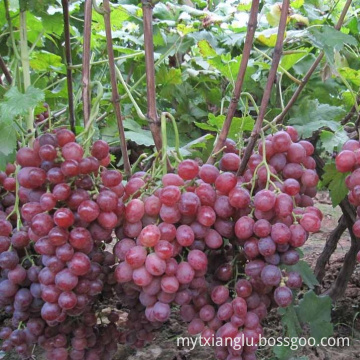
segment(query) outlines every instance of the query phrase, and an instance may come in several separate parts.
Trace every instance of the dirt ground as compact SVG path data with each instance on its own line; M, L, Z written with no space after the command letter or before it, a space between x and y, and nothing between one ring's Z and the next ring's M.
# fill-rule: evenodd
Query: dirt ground
M358 265L353 275L346 291L345 296L334 305L332 315L335 332L334 337L349 337L351 342L349 347L336 348L322 347L307 347L299 350L293 360L311 360L315 359L326 360L351 360L360 359L360 266ZM177 347L176 337L181 336L186 336L186 326L173 315L168 324L157 335L155 340L148 346L143 349L137 350L131 349L125 346L120 346L118 351L112 360L192 360L215 359L211 347L196 347L191 351L187 348ZM333 209L329 200L325 194L319 193L317 204L324 214L324 218L320 232L311 236L303 248L305 259L314 268L318 256L321 252L329 232L336 226L340 213L340 208ZM326 275L321 286L322 290L326 290L331 285L342 265L344 257L350 246L350 237L346 231L341 238L327 268ZM281 320L274 309L266 320L268 331L273 336L282 336L282 329ZM270 348L262 348L258 353L258 360L276 360ZM5 354L0 352L0 359L9 360L19 360L15 354ZM43 360L43 356L39 351L35 351L34 359Z

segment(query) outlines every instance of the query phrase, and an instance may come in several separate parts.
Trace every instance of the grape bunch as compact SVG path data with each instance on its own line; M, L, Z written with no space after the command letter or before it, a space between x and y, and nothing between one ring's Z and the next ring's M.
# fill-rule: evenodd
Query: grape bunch
M185 160L179 163L176 174L165 174L157 184L145 173L135 173L125 186L123 200L123 222L114 230L119 240L114 247L114 254L118 260L114 275L123 292L136 304L134 319L139 320L138 325L125 334L125 341L131 344L141 345L152 339L151 331L169 320L173 308L179 307L179 315L188 325L189 335L201 334L204 340L238 338L243 347L239 350L226 346L218 346L215 353L218 359L256 359L257 342L263 331L260 323L266 316L269 309L275 306L285 307L291 304L294 290L302 286L302 277L290 268L299 261L299 253L296 249L304 245L310 232L319 231L323 214L313 204L318 179L312 154L315 150L309 141L299 141L295 128L289 127L263 139L250 159L245 173L240 177L236 173L240 164L240 156L234 142L227 140L225 151L217 166L207 164L200 167L195 160ZM288 270L281 270L279 265L286 265Z
M46 110L40 113L35 116L35 123L37 124L41 124L46 121L49 117L49 105L47 103L43 103L43 106L45 109Z
M109 145L101 140L95 141L91 148L84 148L75 141L75 135L67 129L60 129L53 133L45 133L35 140L32 148L24 147L18 150L15 165L8 165L5 172L0 173L1 193L0 232L0 265L1 269L0 292L0 305L11 317L10 325L1 330L0 337L3 341L2 349L6 351L14 349L24 358L29 358L35 342L44 348L48 359L111 359L120 335L115 324L113 315L109 324L100 326L98 321L102 316L98 306L103 299L112 297L116 283L113 270L115 259L113 253L106 250L106 244L112 242L112 232L122 221L123 204L121 199L123 194L122 175L119 171L105 169L110 162Z
M356 207L357 211L357 219L354 224L352 228L353 232L356 237L360 238L360 171L359 167L360 163L360 145L359 141L355 140L348 140L343 146L341 151L336 157L335 161L337 170L342 173L350 173L345 179L345 183L349 191L348 198L350 203ZM357 255L357 261L360 262L360 251Z
M293 300L293 291L302 287L302 277L290 268L300 260L297 249L305 243L309 233L319 231L322 214L313 204L318 178L312 156L314 149L310 142L299 140L295 128L288 127L262 139L253 154L243 175L236 174L240 164L240 153L234 142L228 139L222 158L216 166L207 164L201 166L194 160L185 160L178 163L177 172L165 174L160 178L151 176L149 172L137 172L125 183L120 171L107 169L110 159L108 144L101 140L82 146L76 142L75 134L65 128L39 135L32 147L23 147L17 152L15 164L9 164L0 175L0 269L0 306L10 316L9 323L0 332L4 352L15 349L22 358L30 358L34 343L42 347L48 359L63 360L67 359L82 360L111 359L119 342L139 348L152 341L158 330L168 321L175 310L186 324L190 335L201 334L203 341L211 344L219 339L237 339L242 349L226 344L216 346L216 358L226 360L256 360L257 341L263 332L261 322L273 306L287 307ZM128 310L128 318L122 327L118 326L119 317L115 309L106 315L103 307L115 298L119 308Z

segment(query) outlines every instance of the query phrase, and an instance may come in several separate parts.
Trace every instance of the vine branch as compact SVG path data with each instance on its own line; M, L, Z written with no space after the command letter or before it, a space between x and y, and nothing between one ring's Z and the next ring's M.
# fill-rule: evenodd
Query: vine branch
M351 244L350 248L346 254L343 265L335 281L330 288L324 293L331 297L333 301L337 301L340 297L344 296L347 285L355 268L356 264L356 258L357 254L360 249L360 239L356 238L355 234L353 232L352 227L354 223L355 217L355 210L347 200L347 204L343 202L339 203L341 208L344 216L351 239Z
M321 283L325 275L325 268L336 248L339 240L342 235L347 228L346 220L343 214L339 220L337 225L331 232L327 238L325 245L322 252L317 259L315 268L314 273L319 283Z
M90 77L90 54L91 32L92 10L92 0L85 0L84 15L84 35L83 50L82 73L82 84L83 88L82 91L83 105L84 125L86 126L89 121L90 117L91 106Z
M263 95L258 116L253 130L251 134L249 142L245 150L238 172L241 176L245 170L247 164L253 150L258 137L260 133L263 122L265 115L267 106L270 99L271 93L276 76L277 69L281 58L288 13L289 5L289 0L284 0L282 4L281 15L278 30L276 44L274 50L273 58L266 85Z
M20 54L19 54L15 40L13 31L12 22L9 10L9 4L8 0L4 0L5 16L8 23L9 28L10 36L15 57L19 60L21 60Z
M70 34L69 13L68 0L62 0L63 15L64 23L64 33L65 47L65 51L67 70L67 88L68 94L69 116L70 128L75 134L75 115L74 108L73 93L72 72L71 68L72 64L71 45Z
M252 3L245 42L238 74L233 94L230 105L228 110L227 115L222 128L212 152L210 156L207 161L207 163L214 163L215 159L214 155L223 147L226 139L228 135L230 128L239 100L247 66L253 42L255 32L257 25L257 18L259 7L259 0L253 0Z
M152 22L153 16L153 6L152 2L146 0L142 0L143 16L144 37L145 57L146 72L147 94L147 116L150 130L152 134L157 151L160 151L162 147L162 142L160 128L160 124L157 113L156 104L155 74L154 57L153 30Z
M0 67L9 85L11 85L12 81L12 77L3 59L0 54Z
M125 136L124 128L122 120L120 104L120 99L117 85L114 55L112 38L111 29L111 21L110 17L111 11L110 7L109 0L103 0L104 13L103 13L105 25L106 36L110 75L112 91L112 99L115 111L119 133L120 143L125 172L128 177L132 176L131 175L131 169Z
M314 72L323 58L325 53L322 51L320 53L305 75L300 84L285 107L280 114L276 116L270 124L266 125L263 129L265 131L269 129L271 125L274 125L282 122L284 118L292 107L296 101L298 97L308 82ZM339 31L343 23L348 10L353 0L347 0L342 11L337 23L334 28Z
M31 84L30 71L30 67L29 52L27 34L27 13L25 9L20 8L20 52L22 68L23 79L24 87L24 93L29 88ZM29 142L32 143L34 136L34 116L33 109L29 109L29 110L26 122L26 128L30 135L29 138Z

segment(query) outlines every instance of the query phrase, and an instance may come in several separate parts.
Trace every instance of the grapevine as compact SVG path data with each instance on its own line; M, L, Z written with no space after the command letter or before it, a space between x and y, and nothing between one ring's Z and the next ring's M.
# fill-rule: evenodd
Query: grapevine
M0 265L2 269L0 304L11 316L11 324L1 330L2 350L14 349L24 358L30 357L34 343L43 347L48 359L110 359L116 350L116 343L125 342L139 348L153 339L154 332L167 322L174 311L187 323L189 335L201 334L203 340L243 337L241 350L223 346L216 349L217 359L243 358L255 359L256 344L263 331L260 323L272 307L287 307L292 303L295 291L302 286L301 275L288 269L299 261L297 249L304 245L309 233L319 231L322 214L313 204L318 178L312 156L314 148L308 141L299 141L295 128L288 127L271 135L263 136L257 151L252 154L243 177L235 175L240 163L239 153L229 139L221 160L215 165L206 164L201 166L194 160L186 159L177 164L177 172L151 176L143 172L135 173L124 186L120 171L105 169L109 164L109 145L101 140L94 141L87 155L83 147L75 141L75 135L67 129L59 129L52 133L46 133L35 139L33 148L23 147L16 154L16 165L8 165L6 172L1 173L2 200ZM115 311L108 314L109 324L102 324L101 300L117 295L130 310L127 329L119 330L115 324L118 316ZM115 233L117 241L109 252Z

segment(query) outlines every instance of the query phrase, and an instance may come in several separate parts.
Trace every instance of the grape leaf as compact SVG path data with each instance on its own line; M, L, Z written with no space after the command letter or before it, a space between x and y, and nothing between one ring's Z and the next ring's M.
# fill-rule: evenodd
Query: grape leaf
M318 296L311 290L304 295L303 299L300 300L298 306L296 306L296 311L301 322L310 323L310 335L315 338L316 342L320 343L321 338L331 336L333 332L333 327L331 323L331 317L332 301L329 296Z
M320 27L313 27L308 29L308 36L313 45L323 50L329 63L334 65L334 51L340 51L344 48L345 44L357 46L357 41L353 36L345 34L337 30L330 26L324 26Z
M293 353L289 346L281 345L275 345L272 349L276 357L275 359L278 360L288 360ZM275 360L273 359L272 359L270 360Z
M256 34L256 40L260 42L262 44L269 47L275 47L275 46L277 39L277 28L270 28L272 29L267 29L261 32Z
M216 52L207 40L200 40L197 44L199 48L200 52L203 57L216 56L217 54Z
M17 87L11 87L9 91L5 95L5 100L0 103L0 120L5 119L12 120L13 117L20 115L24 115L30 108L34 108L38 103L44 100L44 93L43 91L32 86L30 86L25 93L20 93Z
M329 153L332 154L334 150L334 148L340 149L344 143L348 140L348 135L345 130L341 129L334 133L330 131L324 130L321 132L320 137L323 148Z
M123 23L131 17L129 13L128 9L125 9L125 6L120 6L114 7L112 6L110 18L111 22L112 29L114 30L118 30L122 28ZM92 28L98 32L104 30L105 28L103 15L96 12L93 12L93 21Z
M281 59L280 64L285 70L289 70L290 69L299 61L306 56L307 56L309 49L306 50L302 49L300 49L305 51L301 53L297 53L286 55L284 55ZM281 72L283 72L282 68L278 70Z
M295 1L291 1L291 7L297 9L303 6L304 2L304 0L293 0Z
M298 272L301 276L303 280L303 282L311 289L315 288L313 287L319 284L312 270L308 264L304 261L300 260L297 264L290 266L285 266L285 268L289 271L293 271Z
M350 80L355 86L359 87L360 85L360 70L356 70L348 67L344 67L340 69L338 69L338 70L341 75L348 80Z
M214 57L208 60L209 64L213 66L216 69L224 76L230 80L234 82L236 78L238 73L241 59L241 56L239 56L232 58L230 53L225 55L223 54L224 55Z
M141 129L136 132L132 131L125 131L125 136L127 140L129 140L133 141L137 144L140 145L149 146L153 146L154 142L150 131Z
M59 56L46 51L40 51L36 52L33 52L31 58L30 62L30 66L35 70L40 71L48 71L55 70L62 73L66 73L65 67L62 62L62 58Z
M225 120L225 115L221 115L215 116L214 114L210 113L208 116L208 123L213 126L214 126L219 130L220 130Z
M336 168L335 163L329 163L324 166L324 174L322 180L323 185L328 187L333 207L337 206L346 196L348 194L348 190L345 184L345 179L348 174L346 173L342 173L338 172Z
M249 11L251 8L251 1L241 0L238 5L237 8L238 11Z
M173 84L180 84L182 83L181 78L181 71L180 69L170 68L164 65L159 70L157 74L156 79L157 84L161 84L161 85L165 86Z
M43 21L43 25L46 32L50 33L53 35L55 34L60 37L63 32L64 28L63 21L63 17L60 13L56 13L52 15L46 14L42 14L41 17Z
M0 151L1 154L6 157L12 154L16 148L16 130L13 123L12 119L0 119L0 142L1 146ZM1 155L0 158L2 157Z
M334 131L338 130L340 126L338 122L344 114L344 109L326 104L320 104L318 100L303 99L299 106L295 107L292 112L292 116L289 120L289 124L293 125L298 131L300 136L304 138L308 138L316 131L323 127L327 127Z
M281 321L283 328L284 334L288 338L297 340L296 339L301 335L302 331L301 325L297 314L293 305L292 304L286 308L278 308L278 314L281 315ZM293 353L296 348L291 348L290 344L283 343L279 343L273 347L273 351L275 355L278 360L288 360Z
M242 118L234 117L230 127L228 136L233 139L237 138L240 132L245 131L250 131L253 129L255 121L251 116L241 117ZM195 122L196 126L204 130L211 131L218 131L218 132L222 129L226 116L224 115L220 115L216 116L210 113L208 116L208 121L205 123Z
M208 123L194 122L195 125L199 128L203 130L210 131L214 131L214 132L218 131L218 128L207 124Z
M297 337L301 334L302 330L298 317L293 305L292 304L286 308L280 308L279 307L278 312L281 316L281 321L286 335L290 337Z
M237 137L241 131L252 131L255 123L254 119L250 116L244 116L246 117L237 118L239 117L234 117L229 130L229 137L233 139L237 138Z

